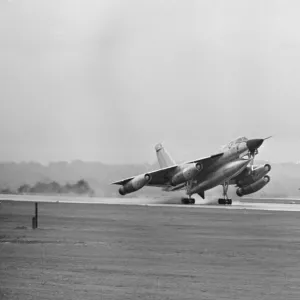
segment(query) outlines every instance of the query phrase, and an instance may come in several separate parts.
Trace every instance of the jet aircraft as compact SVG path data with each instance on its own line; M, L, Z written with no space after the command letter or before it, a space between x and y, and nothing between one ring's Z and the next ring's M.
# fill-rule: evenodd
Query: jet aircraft
M219 185L223 185L223 197L218 200L218 204L232 204L232 199L229 199L227 194L229 185L236 185L237 189L236 194L241 197L245 195L253 193L261 189L270 181L270 177L266 174L272 169L269 164L257 166L253 165L255 155L258 154L258 149L268 137L264 139L248 139L245 137L240 137L223 146L221 151L216 154L206 157L190 161L180 164L176 164L164 147L160 143L155 146L156 153L160 169L131 177L113 183L111 184L122 185L119 189L119 195L125 195L134 192L145 186L159 187L166 191L170 191L185 190L187 196L181 199L182 204L194 204L195 200L192 195L198 193L204 200L206 191Z

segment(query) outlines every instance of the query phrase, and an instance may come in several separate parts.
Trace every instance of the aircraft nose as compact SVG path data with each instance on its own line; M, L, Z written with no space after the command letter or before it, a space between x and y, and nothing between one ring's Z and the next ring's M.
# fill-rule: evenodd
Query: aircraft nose
M261 146L264 140L265 139L250 139L252 140L248 140L246 143L247 146L250 152L253 152Z

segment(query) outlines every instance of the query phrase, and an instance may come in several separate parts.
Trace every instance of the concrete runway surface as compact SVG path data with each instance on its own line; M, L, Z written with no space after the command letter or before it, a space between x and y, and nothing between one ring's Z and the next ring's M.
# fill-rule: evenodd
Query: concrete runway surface
M31 195L0 195L0 201L9 200L13 201L46 202L74 203L99 204L109 204L132 205L166 206L170 207L171 206L183 208L191 207L196 208L207 208L230 209L246 209L259 210L282 211L300 211L300 199L290 198L292 199L276 198L267 198L263 199L247 198L243 198L233 199L233 204L230 206L222 206L217 204L217 198L209 198L204 200L199 197L196 198L196 205L184 205L180 204L180 196L172 196L153 199L154 198L112 198L90 197L62 196L53 196Z
M280 206L294 207L294 211L260 210L257 205L254 211L249 203L250 209L237 210L246 203L237 203L231 207L169 205L154 203L147 205L105 205L82 203L64 203L52 197L45 198L37 196L26 201L2 201L0 209L0 299L152 299L273 299L300 299L300 217L297 204L276 204ZM34 213L34 204L27 201L35 201L39 198L39 229L31 230L31 219Z

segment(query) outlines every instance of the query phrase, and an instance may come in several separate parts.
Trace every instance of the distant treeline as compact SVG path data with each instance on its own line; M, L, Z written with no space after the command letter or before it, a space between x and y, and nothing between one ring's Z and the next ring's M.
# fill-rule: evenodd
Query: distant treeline
M77 182L78 183L72 184L68 183L64 185L60 185L60 184L54 181L50 182L51 183L37 182L35 185L31 186L28 184L24 184L19 187L16 191L12 191L11 189L7 188L1 190L1 194L67 194L71 193L76 194L93 196L95 191L89 186L88 182L82 179Z

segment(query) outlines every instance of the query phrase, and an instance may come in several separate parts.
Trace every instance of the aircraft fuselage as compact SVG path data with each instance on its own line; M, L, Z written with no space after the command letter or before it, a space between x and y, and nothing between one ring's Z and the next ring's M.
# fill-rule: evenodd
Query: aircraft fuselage
M248 153L248 149L246 143L243 142L230 148L221 156L209 166L206 168L205 172L201 172L195 177L195 181L198 184L194 184L188 192L189 196L200 191L204 191L215 187L219 185L242 172L250 161L240 159Z

